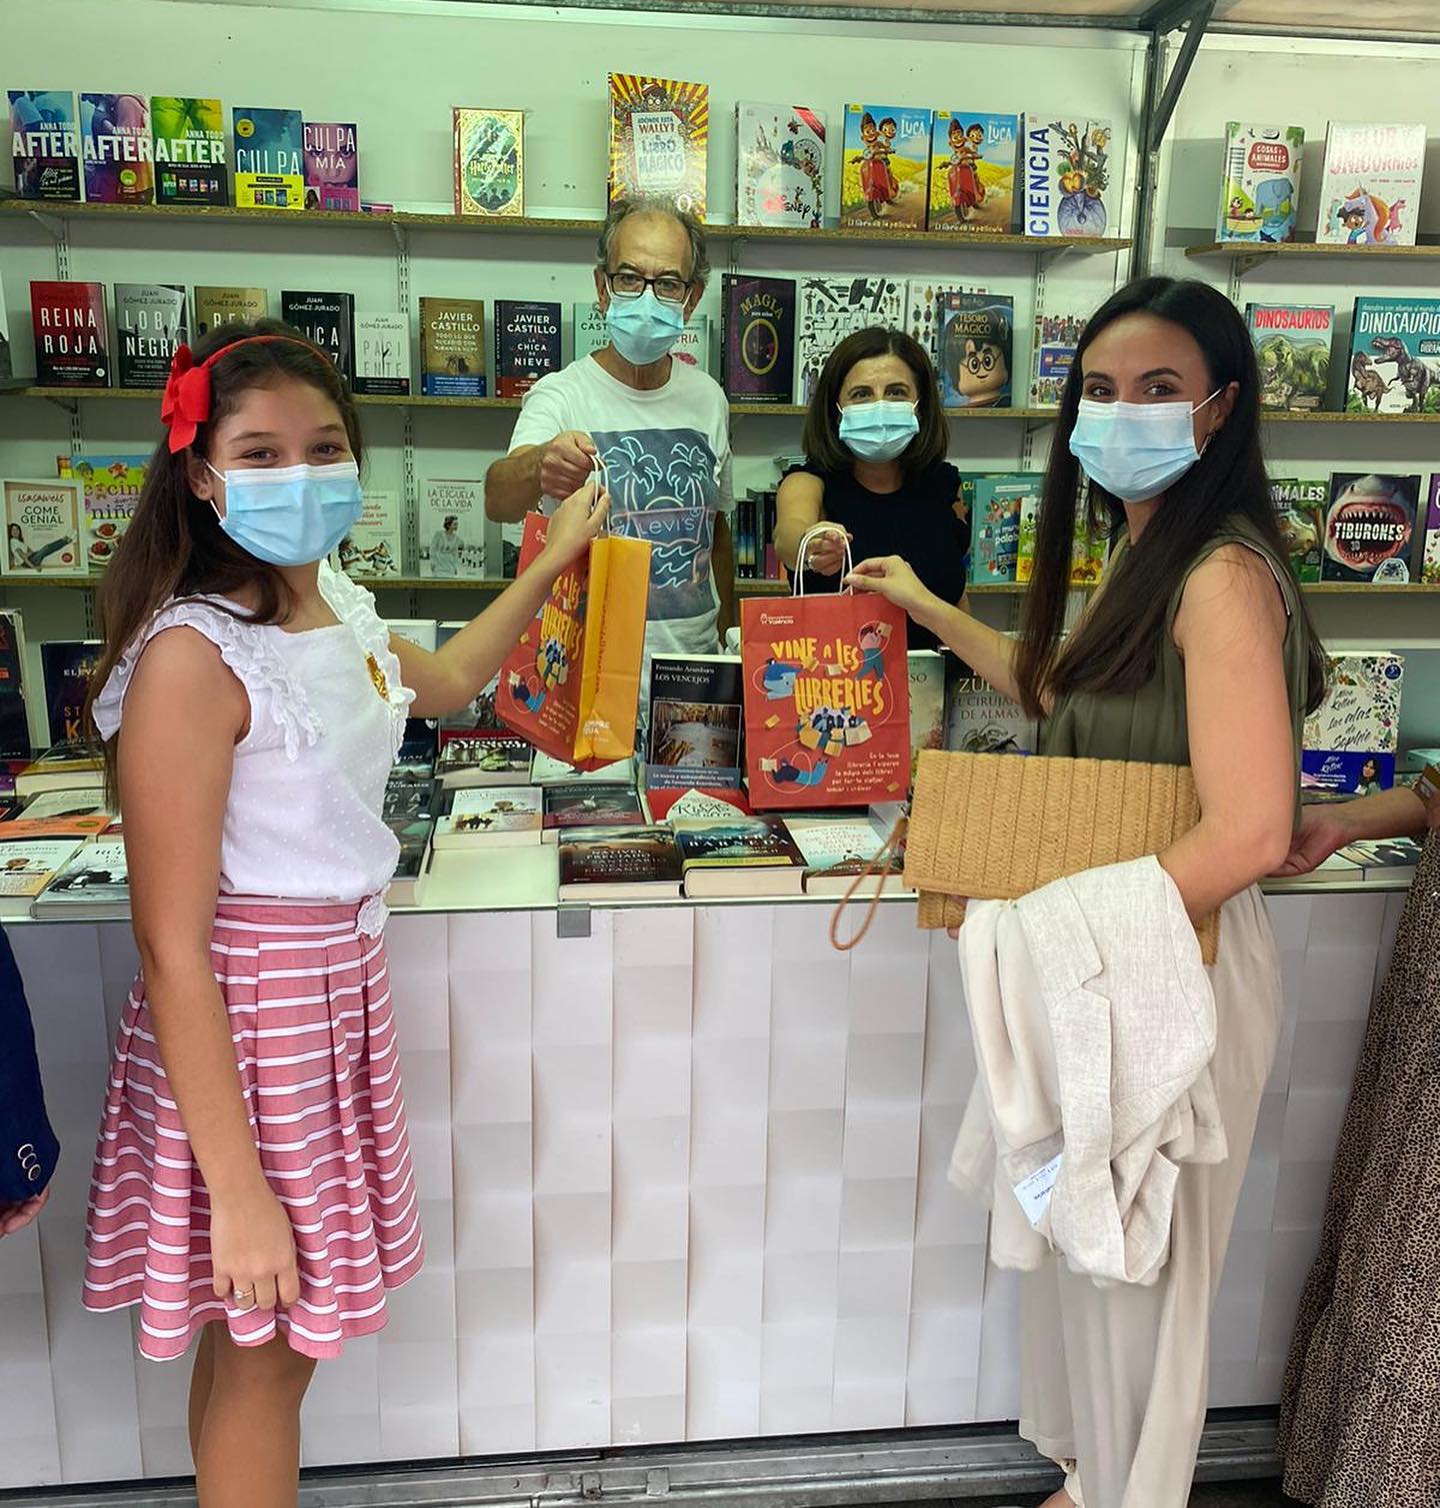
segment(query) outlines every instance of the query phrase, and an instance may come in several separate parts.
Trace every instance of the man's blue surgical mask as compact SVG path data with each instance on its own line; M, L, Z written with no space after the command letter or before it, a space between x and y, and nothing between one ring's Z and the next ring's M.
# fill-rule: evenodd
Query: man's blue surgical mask
M1219 389L1198 406L1182 401L1152 403L1106 402L1082 398L1068 446L1090 480L1123 502L1138 502L1156 498L1200 460L1194 442L1193 415L1219 395Z
M612 295L605 316L609 337L619 355L634 366L648 366L668 355L685 328L685 305L661 300L648 288L635 298L616 298Z
M896 459L906 450L918 431L919 425L914 403L896 400L881 400L854 404L841 408L838 434L840 439L857 459L870 462L886 462Z
M299 566L322 560L335 548L361 517L363 503L357 463L350 460L322 466L304 464L282 468L241 468L222 472L209 467L224 483L225 514L217 513L222 531L241 548L258 559L276 566Z

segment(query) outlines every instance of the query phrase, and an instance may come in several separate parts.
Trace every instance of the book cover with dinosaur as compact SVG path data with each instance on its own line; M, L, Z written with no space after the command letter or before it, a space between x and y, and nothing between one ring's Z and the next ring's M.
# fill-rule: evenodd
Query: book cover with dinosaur
M1355 301L1347 378L1346 409L1351 412L1379 414L1440 414L1440 299L1360 296Z
M1260 373L1262 409L1273 411L1316 411L1324 408L1329 382L1334 313L1332 306L1250 303L1246 309L1246 321L1254 344Z

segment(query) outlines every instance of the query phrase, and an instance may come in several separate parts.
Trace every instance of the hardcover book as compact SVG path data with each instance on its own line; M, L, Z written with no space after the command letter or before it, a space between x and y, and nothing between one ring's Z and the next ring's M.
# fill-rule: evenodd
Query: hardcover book
M12 903L22 899L27 902L23 909L28 912L28 902L38 896L61 873L80 850L81 840L74 838L53 838L47 839L0 842L0 899Z
M1332 306L1250 303L1246 308L1246 322L1255 348L1261 383L1261 408L1272 411L1317 411L1324 408L1329 383L1334 311Z
M671 350L673 359L695 367L708 375L710 371L710 323L708 314L691 313Z
M1409 413L1440 413L1440 298L1394 298L1361 296L1355 300L1350 351L1346 406L1348 411L1384 414Z
M651 661L649 738L645 777L653 816L662 817L668 802L659 794L660 810L656 808L657 794L669 792L671 800L692 789L740 789L742 782L742 753L743 693L741 663L738 656L684 656L656 654Z
M664 826L633 829L584 829L562 836L559 842L559 900L597 902L674 897L680 894L681 876L680 857L674 834Z
M104 284L96 282L54 281L30 283L37 381L41 386L110 387L111 381L109 338Z
M1431 477L1425 534L1422 549L1420 578L1425 584L1440 585L1440 472Z
M560 370L562 363L561 336L561 307L559 303L536 301L497 300L493 308L495 395L504 398L522 397L543 375Z
M1016 115L940 110L933 115L930 158L928 226L929 230L1010 233L1014 211L1014 190L1020 121Z
M785 817L784 825L803 858L808 871L806 889L811 890L809 881L814 875L837 869L853 874L862 866L875 859L885 841L876 825L865 817L826 816L806 817L797 814Z
M36 911L49 910L72 917L77 920L122 914L129 901L128 870L124 843L118 840L85 844L51 882L36 902Z
M1301 791L1323 795L1362 794L1375 787L1386 788L1393 784L1398 746L1404 670L1404 656L1386 651L1338 654L1330 657L1325 698L1320 707L1304 719Z
M83 548L83 490L75 480L34 481L0 480L0 491L7 542L5 554L0 563L0 575L26 578L87 573Z
M484 483L480 480L458 479L430 479L422 483L417 518L421 576L454 579L482 579L485 573L484 510Z
M322 123L306 121L302 123L305 208L324 211L360 213L361 203L358 181L358 151L357 130L354 123Z
M742 102L737 105L737 224L752 226L822 228L824 217L824 185L826 118L823 113L805 105L784 106Z
M29 761L32 750L28 721L25 679L25 642L21 612L12 609L0 611L0 759Z
M358 395L409 396L411 389L410 337L408 319L403 312L361 314L355 315L355 353L356 369L353 387Z
M610 116L609 159L609 203L624 199L663 199L703 220L705 215L709 118L709 86L654 77L610 73L609 78Z
M946 701L944 747L952 752L975 753L1035 753L1038 747L1038 724L1017 704L999 692L957 656L946 656Z
M573 304L573 360L579 360L608 345L610 339L606 319L593 299Z
M186 289L180 285L165 285L118 283L114 287L119 386L123 388L164 389L171 363L178 345L188 342Z
M153 149L148 96L144 95L82 92L79 97L81 146L85 178L85 197L88 202L147 204L154 201Z
M1023 234L1040 237L1104 237L1111 219L1107 199L1110 189L1112 126L1108 120L1055 120L1048 111L1025 116L1022 152L1024 187L1020 223Z
M1288 242L1294 239L1304 140L1303 128L1228 122L1227 126L1216 239L1223 242Z
M86 745L65 744L53 746L17 774L14 781L14 794L26 802L48 792L104 791L104 762Z
M335 566L355 580L380 580L401 575L403 568L403 520L400 494L395 491L367 489L363 491L363 514L337 547Z
M694 898L801 893L806 860L780 818L737 818L706 823L685 823L676 827L675 835L680 854L685 894Z
M939 372L946 407L1011 407L1012 389L1014 302L1008 295L949 293L942 300Z
M1286 544L1292 569L1301 583L1315 583L1321 581L1330 486L1327 480L1272 479L1270 485L1277 520Z
M541 790L532 786L509 785L494 788L474 787L455 791L448 813L436 822L432 846L438 851L476 847L507 847L537 845L541 838L543 815Z
M924 230L926 223L930 162L931 110L904 107L846 104L839 222L842 227L906 230Z
M61 458L60 476L81 483L84 499L82 547L90 569L99 570L108 564L129 526L143 489L150 458L149 454L88 454Z
M483 300L421 297L420 302L422 394L426 396L483 397L486 393L484 319Z
M529 785L532 749L527 741L519 738L485 735L450 739L441 749L436 767L437 778L444 789L451 790L502 785Z
M235 143L234 177L235 203L238 207L303 211L305 203L304 132L300 110L236 108L232 111Z
M346 292L281 291L281 318L300 332L328 356L348 385L354 382L354 294Z
M1030 390L1030 406L1038 408L1055 408L1059 406L1079 342L1088 320L1084 315L1074 313L1058 314L1040 311L1036 314L1032 353L1032 370Z
M66 90L9 90L8 95L12 143L11 150L17 195L29 200L78 201L82 198L79 129L73 92Z
M1042 478L1032 475L983 475L976 483L976 503L972 515L972 585L1006 584L1017 582L1021 518L1025 497L1035 497Z
M909 690L911 762L911 781L913 786L915 763L923 749L943 749L945 716L945 663L947 656L935 651L911 651L907 655Z
M523 111L457 107L452 112L454 155L454 209L457 216L523 217L524 211L524 168Z
M1316 238L1320 244L1361 245L1415 245L1426 148L1426 127L1422 124L1365 124L1331 121L1328 130Z
M1421 481L1420 475L1336 473L1332 476L1326 522L1322 581L1368 582L1378 585L1405 585L1411 580Z
M557 843L564 833L582 828L640 827L646 825L646 817L634 785L600 783L583 781L549 786L544 789L543 842Z
M197 286L193 290L195 336L197 340L221 326L234 323L251 323L268 316L268 296L265 289L233 286Z
M940 359L940 337L945 301L952 293L983 293L983 289L973 287L963 288L958 285L939 283L933 278L910 278L906 285L906 305L905 330L922 346L938 371Z
M58 640L45 642L39 645L48 743L52 745L84 743L85 739L83 711L91 680L103 651L103 643L97 640Z
M153 95L151 105L156 203L186 205L225 205L229 203L223 109L220 99Z
M805 275L800 281L795 359L796 367L796 403L808 405L827 357L846 335L872 325L900 325L904 317L905 284L899 280L881 276L826 277Z
M728 273L722 277L722 361L725 393L733 400L750 403L791 404L795 393L796 286L793 279L746 276Z

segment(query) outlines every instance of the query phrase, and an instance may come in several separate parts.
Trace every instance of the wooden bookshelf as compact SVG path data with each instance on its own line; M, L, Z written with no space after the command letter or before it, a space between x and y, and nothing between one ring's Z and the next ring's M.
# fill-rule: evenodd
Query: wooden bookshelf
M1440 243L1428 243L1411 246L1359 246L1326 244L1304 241L1281 243L1246 242L1213 242L1187 247L1184 254L1192 258L1217 257L1258 262L1278 258L1335 256L1349 258L1440 258Z

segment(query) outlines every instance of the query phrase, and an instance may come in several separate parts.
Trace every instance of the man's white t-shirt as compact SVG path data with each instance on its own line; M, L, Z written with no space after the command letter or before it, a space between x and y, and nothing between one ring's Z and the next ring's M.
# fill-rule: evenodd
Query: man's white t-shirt
M646 653L701 654L718 652L718 601L712 569L715 515L733 511L728 403L717 381L687 363L672 360L670 378L661 389L634 390L610 375L593 357L587 356L541 379L525 396L510 448L547 443L563 431L587 433L596 446L611 494L610 526L617 533L648 540L652 546ZM522 525L506 525L506 542L520 543ZM556 500L544 498L541 509L551 512Z

